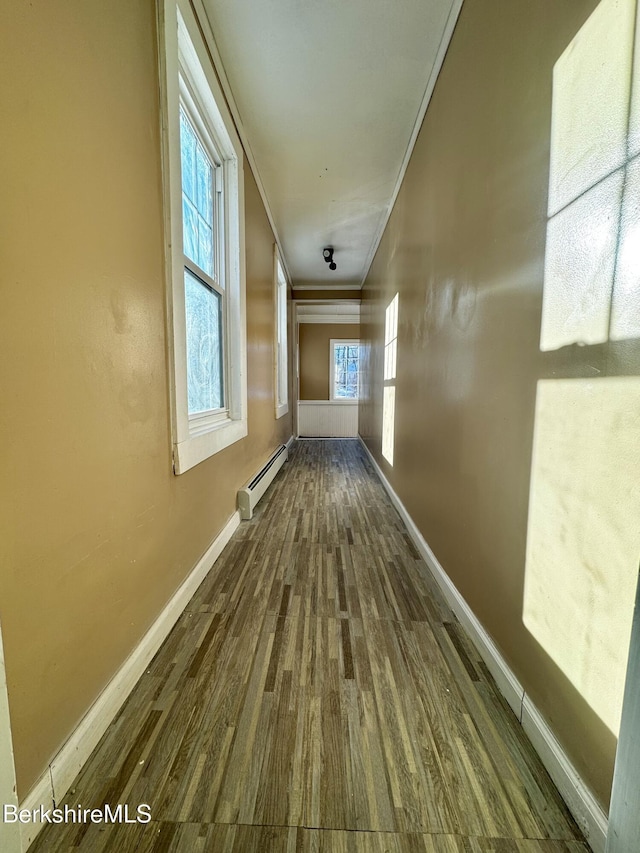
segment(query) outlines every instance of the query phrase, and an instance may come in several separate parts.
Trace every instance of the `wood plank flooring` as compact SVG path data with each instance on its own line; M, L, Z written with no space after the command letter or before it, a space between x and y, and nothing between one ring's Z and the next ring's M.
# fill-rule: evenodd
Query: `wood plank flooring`
M152 820L149 824L47 826L31 848L36 853L68 851L162 853L201 851L281 853L586 853L588 847L486 669L441 596L357 441L299 441L250 522L243 522L96 749L64 801L87 808L127 802L132 814L140 803L150 804Z

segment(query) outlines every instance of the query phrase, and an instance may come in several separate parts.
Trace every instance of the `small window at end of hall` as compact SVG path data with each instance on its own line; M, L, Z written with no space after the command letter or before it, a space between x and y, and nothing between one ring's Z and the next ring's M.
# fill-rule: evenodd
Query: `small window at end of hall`
M358 400L359 374L359 340L343 340L331 339L330 344L330 400L335 402L342 401L346 402Z

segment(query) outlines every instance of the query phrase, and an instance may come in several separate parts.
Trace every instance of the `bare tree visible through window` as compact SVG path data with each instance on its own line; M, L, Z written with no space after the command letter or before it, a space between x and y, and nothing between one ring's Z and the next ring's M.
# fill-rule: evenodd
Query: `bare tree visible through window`
M224 291L219 282L216 229L220 218L218 214L219 194L215 188L217 164L212 161L183 107L180 112L183 231L185 267L185 302L186 324L188 407L189 414L219 410L224 406L223 361Z
M359 341L332 341L332 377L331 400L358 400L359 373Z

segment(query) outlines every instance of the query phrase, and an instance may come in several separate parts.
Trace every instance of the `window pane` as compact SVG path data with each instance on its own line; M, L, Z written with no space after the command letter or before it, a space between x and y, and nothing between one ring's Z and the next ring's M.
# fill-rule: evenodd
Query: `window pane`
M199 249L198 242L198 226L197 215L193 207L187 198L183 194L183 250L185 255L197 264L198 262Z
M201 145L198 144L196 154L196 179L197 191L196 202L199 213L208 224L212 226L212 166Z
M334 398L351 399L357 399L358 395L359 345L334 345Z
M189 415L223 407L222 331L222 299L220 295L204 284L187 270L185 270L185 302L187 337L187 367L188 407Z
M200 217L198 217L198 252L196 261L201 268L211 276L213 273L213 258L212 254L213 244L213 236L211 227Z
M213 165L204 148L198 139L192 124L186 114L181 109L181 146L183 213L183 251L188 258L198 264L203 271L213 277L214 259L213 218Z
M287 379L287 364L286 341L284 344L278 341L278 399L277 401L279 406L286 403L288 398Z
M181 109L180 120L181 150L182 176L182 188L183 192L191 201L195 201L195 164L196 138L192 126Z

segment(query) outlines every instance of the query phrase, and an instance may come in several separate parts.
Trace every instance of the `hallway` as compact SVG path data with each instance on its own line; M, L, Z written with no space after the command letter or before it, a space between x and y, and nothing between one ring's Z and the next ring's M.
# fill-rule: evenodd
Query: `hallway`
M588 849L510 710L497 694L490 676L439 595L358 441L298 441L284 468L248 523L244 521L118 715L63 802L88 808L106 803L150 804L152 821L147 824L46 826L31 849L36 853L127 851L238 851L329 851L463 853L577 853Z

